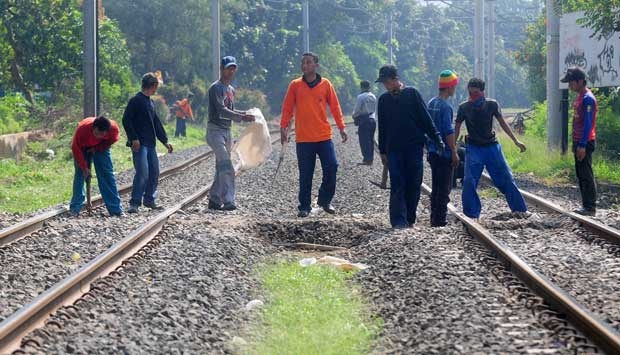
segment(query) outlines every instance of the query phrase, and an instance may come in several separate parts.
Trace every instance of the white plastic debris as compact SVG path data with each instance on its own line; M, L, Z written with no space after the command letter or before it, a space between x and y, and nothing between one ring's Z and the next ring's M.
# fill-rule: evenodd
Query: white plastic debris
M235 143L232 150L233 154L232 158L235 171L241 171L246 170L260 166L270 155L272 151L271 139L266 121L260 109L256 108L252 108L246 112L250 115L254 115L255 121L247 125Z
M264 302L260 300L256 299L251 301L246 304L245 309L246 311L250 311L256 308L261 307L264 305Z
M306 258L299 261L299 264L303 267L311 266L312 265L317 263L317 259L313 257L309 258Z
M324 256L318 260L318 263L323 264L332 265L339 269L343 271L361 271L367 269L368 267L367 265L360 263L352 263L348 260L334 257L330 256Z

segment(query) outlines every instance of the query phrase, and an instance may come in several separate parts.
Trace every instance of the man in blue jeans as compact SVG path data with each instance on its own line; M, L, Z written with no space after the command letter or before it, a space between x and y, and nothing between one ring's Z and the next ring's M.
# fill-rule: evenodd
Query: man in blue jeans
M465 175L463 180L462 201L464 214L471 218L478 219L481 211L481 204L477 191L478 183L483 170L486 166L494 184L505 196L509 206L515 217L521 218L528 217L527 206L515 182L511 171L501 150L501 146L497 140L493 128L493 119L495 118L505 132L519 148L522 153L526 150L526 146L516 138L503 117L498 104L495 100L484 98L485 81L477 78L473 78L468 82L469 100L461 104L458 109L455 128L455 138L459 137L461 124L465 122L468 131L465 164Z
M360 82L361 93L357 97L356 102L352 116L355 125L358 126L358 130L359 142L363 158L363 161L358 165L372 165L374 157L374 138L376 127L375 115L376 105L376 97L370 90L370 84L366 79Z
M150 98L157 90L159 83L158 78L152 73L147 73L142 78L142 90L129 100L123 116L123 125L128 138L127 146L131 147L135 173L128 213L137 213L140 205L153 209L162 209L155 202L159 175L160 171L156 148L156 138L167 147L168 153L172 153L173 148L168 139L162 123L156 112L154 103Z
M428 136L434 142L438 152L443 152L444 144L440 135L434 125L425 103L420 94L415 88L404 85L400 80L395 65L384 65L379 72L379 77L376 82L382 82L387 92L381 95L378 103L379 149L383 163L388 165L391 186L389 210L390 222L393 228L398 229L407 228L416 223L416 211L420 196L423 173L423 148Z
M110 152L110 148L119 138L119 129L116 123L103 116L86 118L79 123L74 135L72 143L72 151L74 159L75 171L73 186L73 194L70 204L70 211L73 216L78 216L82 208L85 199L84 184L85 180L91 177L90 163L94 163L100 193L108 211L111 216L122 216L123 212L120 197L117 189Z

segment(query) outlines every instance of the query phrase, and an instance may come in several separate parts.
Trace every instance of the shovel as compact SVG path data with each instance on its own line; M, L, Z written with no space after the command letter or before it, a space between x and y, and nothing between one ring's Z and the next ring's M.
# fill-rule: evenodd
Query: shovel
M283 161L287 146L290 138L288 137L288 133L287 136L287 140L282 145L276 170L274 175L272 179L272 185L274 183L278 173L281 165Z
M382 179L380 183L372 180L369 180L370 183L382 189L389 189L389 187L387 187L388 171L388 169L386 165L383 166L382 175Z

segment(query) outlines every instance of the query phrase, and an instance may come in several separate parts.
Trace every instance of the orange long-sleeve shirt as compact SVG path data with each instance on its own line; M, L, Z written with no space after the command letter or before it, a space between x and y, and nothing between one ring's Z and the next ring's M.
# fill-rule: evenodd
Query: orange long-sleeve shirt
M332 138L332 131L331 126L327 118L327 114L325 105L329 105L330 110L338 128L342 130L345 126L342 111L335 91L329 80L322 78L319 84L312 88L301 78L292 81L289 86L283 104L280 126L284 128L288 127L292 117L295 116L295 126L296 142L321 142Z
M188 99L183 99L181 100L176 102L178 109L176 112L176 116L179 118L185 118L189 117L189 118L193 119L193 113Z
M93 124L96 117L89 117L80 121L74 135L72 143L72 147L73 156L76 161L78 166L82 169L87 168L87 163L84 154L84 150L92 148L99 152L109 149L119 138L119 129L117 123L114 121L110 120L111 124L110 130L106 133L102 139L96 138L93 133Z

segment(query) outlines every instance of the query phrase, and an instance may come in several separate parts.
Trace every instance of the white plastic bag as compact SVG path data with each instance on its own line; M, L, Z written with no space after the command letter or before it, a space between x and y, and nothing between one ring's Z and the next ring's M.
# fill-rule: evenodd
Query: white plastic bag
M267 160L272 151L271 139L265 118L259 108L251 108L247 113L255 116L255 121L248 124L234 145L232 150L233 154L232 158L235 171L241 171L246 170L260 166L263 162Z

